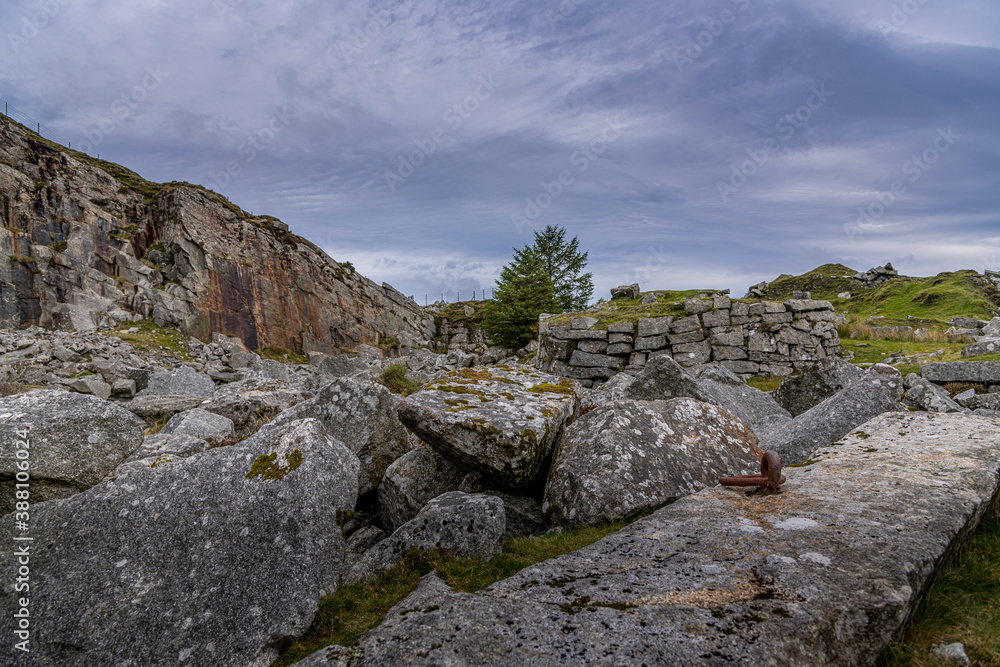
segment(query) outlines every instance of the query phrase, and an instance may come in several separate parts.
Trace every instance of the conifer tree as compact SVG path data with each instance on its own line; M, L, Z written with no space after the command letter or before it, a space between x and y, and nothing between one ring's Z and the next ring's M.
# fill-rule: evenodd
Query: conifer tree
M557 304L562 312L583 310L588 304L593 292L592 273L580 274L587 264L588 252L579 253L579 240L575 236L568 243L565 239L566 231L564 227L549 225L542 232L534 231L535 242L531 249L540 258L552 284Z
M515 249L513 261L503 268L492 299L484 307L483 326L489 337L491 344L511 349L522 348L535 337L535 326L542 312L558 312L559 306L556 301L553 286L541 257L527 246L521 250Z

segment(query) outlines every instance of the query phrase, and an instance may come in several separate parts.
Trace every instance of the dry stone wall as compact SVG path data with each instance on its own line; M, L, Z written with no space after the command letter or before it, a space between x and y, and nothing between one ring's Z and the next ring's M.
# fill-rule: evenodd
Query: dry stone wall
M787 375L818 360L838 353L840 346L837 324L844 318L835 312L830 302L810 299L791 299L782 303L770 302L745 303L720 294L707 299L690 299L684 303L685 315L644 318L597 327L599 320L592 317L574 317L568 325L551 325L547 314L540 318L538 368L543 371L577 379L587 386L606 379L621 371L636 373L651 359L663 355L672 356L681 366L690 367L710 362L718 362L740 376L769 375Z

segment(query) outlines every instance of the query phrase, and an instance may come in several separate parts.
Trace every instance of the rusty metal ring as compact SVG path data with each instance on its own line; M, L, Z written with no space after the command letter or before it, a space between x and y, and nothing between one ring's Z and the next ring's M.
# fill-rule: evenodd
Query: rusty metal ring
M786 482L786 477L781 474L781 460L779 455L776 451L768 450L761 456L761 471L759 475L744 475L719 478L719 483L725 486L736 486L740 487L751 486L758 487L756 493L767 494L777 493L780 484Z

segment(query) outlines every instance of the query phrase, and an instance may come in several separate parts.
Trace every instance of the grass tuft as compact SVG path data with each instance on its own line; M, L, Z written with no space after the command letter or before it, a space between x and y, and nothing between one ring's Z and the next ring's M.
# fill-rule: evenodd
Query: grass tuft
M582 548L625 527L648 512L638 512L625 519L605 524L569 529L557 534L515 538L505 542L501 554L488 561L458 558L441 551L426 553L411 551L402 562L373 580L342 587L332 595L323 599L312 626L302 638L292 643L272 666L287 666L330 644L352 646L369 630L381 622L390 608L412 592L423 575L436 571L440 577L457 591L474 592L513 575L529 565Z
M123 323L114 330L113 335L130 344L137 350L161 354L172 354L183 360L191 361L190 348L187 337L178 330L170 327L161 327L152 320L146 320ZM137 329L136 333L128 331L132 329Z
M263 359L267 359L284 363L306 364L310 363L308 357L304 354L292 351L288 349L279 347L269 346L256 350L256 353Z
M1000 665L1000 515L995 499L993 505L955 560L945 567L933 584L912 619L902 639L886 651L877 663L881 667L926 667L941 665L941 660L933 655L932 648L939 643L962 642L973 665Z
M380 383L394 393L406 396L411 394L420 389L421 385L417 382L407 376L407 365L404 363L397 363L389 366L383 371L379 378Z
M769 392L776 390L779 387L786 376L780 376L769 375L765 376L759 376L751 377L746 380L747 385L758 389L762 391Z

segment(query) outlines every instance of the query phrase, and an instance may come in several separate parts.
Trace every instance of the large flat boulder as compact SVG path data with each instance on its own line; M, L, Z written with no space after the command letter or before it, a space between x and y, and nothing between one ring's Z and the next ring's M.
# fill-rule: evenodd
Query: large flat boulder
M201 408L196 408L173 415L158 433L165 435L175 434L180 435L186 435L201 439L221 441L234 434L234 425L232 420Z
M643 369L628 386L620 392L625 399L644 400L664 400L681 397L689 397L707 403L716 403L715 397L698 383L696 379L687 374L681 366L673 358L663 355L649 360Z
M907 390L903 398L903 403L906 407L929 412L949 413L954 412L964 412L963 406L954 401L946 390L914 373L910 373L904 380Z
M140 417L152 419L168 419L176 413L192 409L201 405L205 398L200 396L172 395L148 395L144 396L137 396L130 401L123 404L126 409Z
M353 648L327 647L300 664L311 667L397 665L627 665L697 666L748 665L872 665L902 630L936 573L974 528L997 492L1000 469L1000 422L951 414L893 413L862 425L869 439L852 436L807 467L786 469L788 479L779 495L749 498L742 490L713 487L684 498L583 549L534 565L475 594L456 593L431 574Z
M212 395L215 390L215 382L208 376L189 367L185 366L173 371L166 371L152 374L149 379L146 388L139 392L138 396L177 396L208 397Z
M314 396L310 393L285 381L270 379L257 376L252 376L241 380L229 383L218 388L211 397L200 404L200 408L232 420L236 428L245 428L255 420L269 418Z
M791 419L790 413L784 408L768 393L747 385L745 381L727 368L717 364L711 364L704 367L698 376L698 384L715 398L714 403L725 408L737 416L753 429L764 422L771 423L777 419Z
M579 385L571 380L541 373L528 367L498 366L461 369L446 374L405 399L399 414L402 421L422 439L443 454L471 469L478 470L503 485L515 488L527 487L542 471L556 440L566 424L577 415L579 402Z
M542 503L543 512L553 520L576 525L597 523L621 518L636 510L650 508L716 484L720 476L758 472L762 453L757 447L757 438L746 424L725 409L688 398L665 401L618 401L593 410L582 416L565 430L557 444Z
M954 382L966 382L992 384L1000 384L1000 361L959 361L955 362L932 363L922 366L920 370L921 376L930 381L939 384Z
M304 401L281 413L272 423L281 424L304 418L318 418L330 436L342 443L357 456L360 462L359 475L359 492L363 494L377 489L388 466L410 449L407 433L397 414L399 397L371 378L358 376L341 378L321 389L314 398Z
M123 665L178 664L232 666L269 665L287 640L301 636L311 624L320 597L336 590L344 561L344 539L337 521L337 512L355 508L358 459L342 445L328 437L316 420L303 420L281 429L267 429L236 446L219 448L166 465L139 470L66 499L32 506L30 616L32 665ZM12 638L16 597L6 585L0 590L1 630ZM10 554L16 543L6 539L1 546L4 579L13 581L16 563ZM13 514L3 519L3 534L14 534Z
M0 399L0 515L14 510L16 474L27 472L31 504L72 496L94 486L143 443L143 422L130 412L115 404L92 396L52 390L39 390Z
M758 433L761 449L777 451L786 465L805 462L819 448L830 444L865 422L885 412L902 410L901 400L904 390L903 378L897 369L883 364L876 364L869 369L854 383L789 421L781 422L768 429Z
M392 532L412 519L433 499L447 492L458 490L469 471L429 446L424 445L415 448L394 461L387 469L378 490L378 497L381 519L384 525Z
M142 445L111 472L106 478L115 478L141 468L150 468L169 464L205 451L210 448L210 442L194 436L183 434L167 434L159 433L146 436L143 440Z
M469 494L453 490L430 501L415 517L364 553L345 576L344 583L351 584L371 578L392 567L411 549L426 551L441 549L448 551L459 557L489 559L499 554L505 529L504 503L500 498L483 494Z
M794 417L803 413L850 385L861 377L863 372L860 368L838 357L830 356L822 359L806 368L802 374L786 377L773 393L774 399Z

